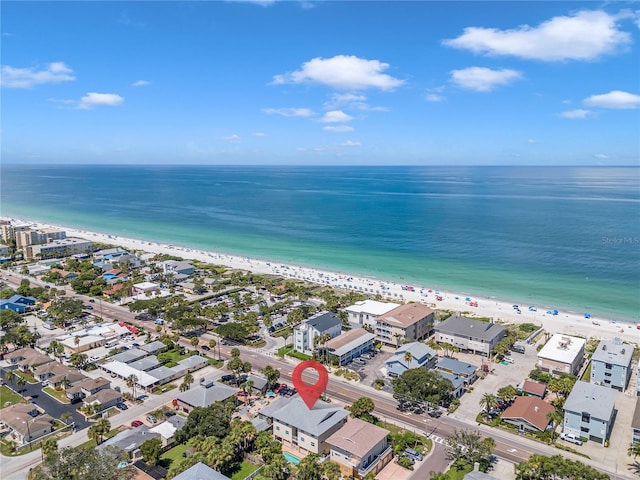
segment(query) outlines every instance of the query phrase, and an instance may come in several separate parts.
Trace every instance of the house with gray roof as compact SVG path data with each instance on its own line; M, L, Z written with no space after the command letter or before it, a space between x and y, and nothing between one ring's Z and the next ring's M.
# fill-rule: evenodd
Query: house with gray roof
M200 461L193 466L174 477L173 480L229 480L229 477L228 477L209 467Z
M109 446L114 446L123 450L128 454L131 461L135 461L141 459L142 455L140 451L140 446L146 441L155 438L160 438L160 433L150 432L150 428L145 425L142 425L133 429L128 429L123 431L108 439L96 447L99 452Z
M616 391L610 388L586 382L578 380L564 404L564 416L563 433L570 433L580 437L586 437L591 440L604 444L609 437L612 428L615 412Z
M449 373L464 379L466 385L470 385L474 383L477 378L477 374L478 366L452 358L444 357L437 362L436 369L439 373Z
M105 410L114 406L117 404L122 402L123 398L121 392L109 388L105 388L92 395L89 396L83 400L84 406L90 405L94 405L98 411Z
M116 361L128 364L132 362L136 361L148 355L148 353L138 348L133 348L109 357L109 361Z
M154 341L149 343L141 345L139 349L144 351L150 354L156 354L161 352L167 349L169 347L161 341Z
M316 347L314 339L323 335L329 335L330 338L334 338L341 334L342 328L342 322L333 312L326 312L302 322L294 328L294 350L311 356Z
M152 427L149 431L160 434L162 442L162 447L165 448L175 443L175 433L179 430L183 428L187 421L186 418L179 415L174 415L163 422Z
M598 345L592 356L590 383L596 383L600 385L622 391L626 390L631 376L631 365L633 353L633 346L625 344L618 338L611 340L602 340Z
M138 360L128 363L130 367L143 371L148 371L158 367L160 364L160 362L155 355L149 355Z
M459 315L453 315L435 326L435 341L439 343L448 343L458 348L462 351L471 352L488 356L492 355L494 347L506 335L506 330L504 326L493 323L470 319Z
M397 349L394 355L386 363L387 374L392 377L399 376L407 370L417 368L423 367L431 369L435 366L437 359L437 354L432 348L421 342L412 342L403 345ZM411 355L411 360L407 361L407 354Z
M374 348L374 343L375 335L362 328L355 328L343 333L321 345L322 351L326 352L330 359L338 365L345 365L351 361Z
M310 410L297 394L287 399L282 398L273 402L267 407L261 410L260 414L268 418L272 423L274 438L282 443L285 447L305 456L310 453L316 453L322 455L329 454L330 447L326 441L330 436L341 428L346 423L349 412L339 407L333 406L320 400Z
M238 390L230 387L218 382L210 380L205 380L205 382L186 391L181 393L177 397L177 404L183 411L188 412L197 407L206 407L218 401L224 402L231 401L235 403L236 399L235 395Z
M460 398L464 394L465 390L466 383L466 379L456 374L449 373L442 371L436 372L443 378L448 380L453 384L453 389L451 392L451 396L454 398Z

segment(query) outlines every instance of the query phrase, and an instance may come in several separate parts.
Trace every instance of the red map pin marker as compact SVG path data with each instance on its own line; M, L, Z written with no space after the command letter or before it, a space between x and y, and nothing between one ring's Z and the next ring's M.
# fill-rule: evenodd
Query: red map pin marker
M293 385L309 409L312 409L317 401L323 393L328 383L328 373L325 367L320 362L313 360L307 360L298 364L293 371L292 376ZM310 385L303 382L302 375L306 369L314 369L318 374L319 378L316 384Z

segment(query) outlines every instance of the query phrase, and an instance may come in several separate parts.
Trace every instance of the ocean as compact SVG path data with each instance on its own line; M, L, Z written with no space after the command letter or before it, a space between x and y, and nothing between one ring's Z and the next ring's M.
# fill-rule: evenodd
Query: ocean
M190 166L2 165L1 216L29 219L123 236L319 268L467 294L481 299L493 298L580 313L584 312L621 321L640 322L640 169L635 167L450 167Z

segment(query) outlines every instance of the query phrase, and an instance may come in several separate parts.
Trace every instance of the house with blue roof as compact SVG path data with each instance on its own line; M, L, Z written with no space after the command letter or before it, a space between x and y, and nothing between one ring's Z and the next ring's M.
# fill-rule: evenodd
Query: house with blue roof
M0 300L0 309L10 309L18 313L23 314L28 310L35 305L36 299L31 297L27 297L20 295L16 294L9 298L10 299Z
M435 351L424 343L418 342L412 342L403 345L397 349L394 355L386 363L387 375L394 377L399 376L407 370L410 369L423 367L428 368L434 368L437 360L437 355ZM407 362L407 353L411 354L411 360Z
M452 358L444 357L439 360L436 366L436 370L440 373L448 373L463 378L466 386L473 384L477 378L477 374L478 366Z

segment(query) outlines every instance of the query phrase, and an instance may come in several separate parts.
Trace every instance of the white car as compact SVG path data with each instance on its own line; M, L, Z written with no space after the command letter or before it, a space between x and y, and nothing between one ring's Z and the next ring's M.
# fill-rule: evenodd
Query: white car
M561 439L570 443L572 443L579 446L583 443L581 439L575 435L570 433L562 433L560 436Z
M512 364L514 363L514 359L512 357L508 356L506 358L505 356L503 360L508 363Z

